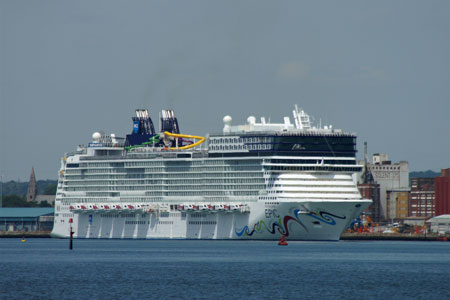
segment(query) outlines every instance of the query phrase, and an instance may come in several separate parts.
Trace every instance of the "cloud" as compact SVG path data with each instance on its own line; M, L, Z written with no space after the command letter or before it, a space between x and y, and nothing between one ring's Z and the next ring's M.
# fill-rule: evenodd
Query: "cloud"
M277 77L283 79L304 79L308 76L309 70L309 66L303 62L299 61L292 61L281 65L280 66L277 72Z

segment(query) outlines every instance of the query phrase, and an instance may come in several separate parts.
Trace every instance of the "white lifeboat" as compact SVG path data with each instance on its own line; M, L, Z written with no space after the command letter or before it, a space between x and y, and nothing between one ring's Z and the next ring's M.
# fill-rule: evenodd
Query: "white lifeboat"
M210 209L209 208L208 205L203 204L198 206L200 207L198 209L202 211L206 211Z
M226 210L225 209L223 204L219 204L214 206L215 210L220 211Z
M136 204L134 209L137 211L142 212L143 208L141 204Z
M235 204L231 204L233 205L230 205L230 210L237 211L241 210L240 209L240 205Z

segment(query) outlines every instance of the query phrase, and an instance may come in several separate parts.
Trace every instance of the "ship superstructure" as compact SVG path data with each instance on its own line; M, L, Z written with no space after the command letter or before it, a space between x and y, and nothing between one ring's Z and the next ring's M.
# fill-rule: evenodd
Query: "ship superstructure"
M231 117L225 115L223 132L204 137L182 134L173 110L164 110L160 115L160 131L156 132L152 121L147 110L136 110L132 131L125 139L99 132L94 133L92 142L63 157L61 167L55 204L55 223L52 235L58 237L68 237L71 224L77 238L145 238L232 239L278 239L283 235L292 240L337 240L346 226L370 204L370 200L362 199L352 175L363 168L355 163L356 135L326 126L317 128L312 126L308 115L296 106L293 112L294 124L286 116L283 123L276 124L268 122L263 117L258 124L255 117L249 117L246 124L233 126Z

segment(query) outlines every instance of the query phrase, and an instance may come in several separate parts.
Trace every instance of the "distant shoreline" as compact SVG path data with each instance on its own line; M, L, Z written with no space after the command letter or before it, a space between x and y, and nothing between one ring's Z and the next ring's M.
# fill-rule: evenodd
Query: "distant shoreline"
M384 240L407 241L440 241L446 238L450 241L450 235L426 234L403 234L399 233L393 234L369 233L352 233L344 232L341 236L340 240Z
M369 233L352 233L344 232L341 236L340 240L346 241L357 240L372 241L381 240L404 241L444 241L446 237L450 241L450 235L426 234L428 235L421 234L413 235L407 234L391 234ZM0 238L23 238L21 237L30 238L51 238L50 231L27 232L9 231L0 231Z
M12 231L0 231L0 238L23 238L21 237L30 238L50 238L50 231L36 231L32 232Z

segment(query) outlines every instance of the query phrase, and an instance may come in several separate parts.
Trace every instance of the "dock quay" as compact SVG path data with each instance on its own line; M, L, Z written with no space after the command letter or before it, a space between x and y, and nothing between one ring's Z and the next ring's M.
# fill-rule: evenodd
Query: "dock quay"
M368 233L354 233L344 232L341 236L340 240L370 240L377 241L375 240L409 241L446 241L450 240L450 234L445 235L431 234L404 234L400 233L392 234ZM30 232L22 231L0 231L0 238L23 238L21 237L30 238L50 238L50 231L34 231Z
M30 238L50 238L50 235L51 231L4 231L0 231L0 238L23 238L21 237Z
M353 233L345 232L341 235L340 240L384 240L407 241L445 241L450 240L450 234L445 235L433 234L420 234L398 233L389 234L377 233L359 233L355 232Z

